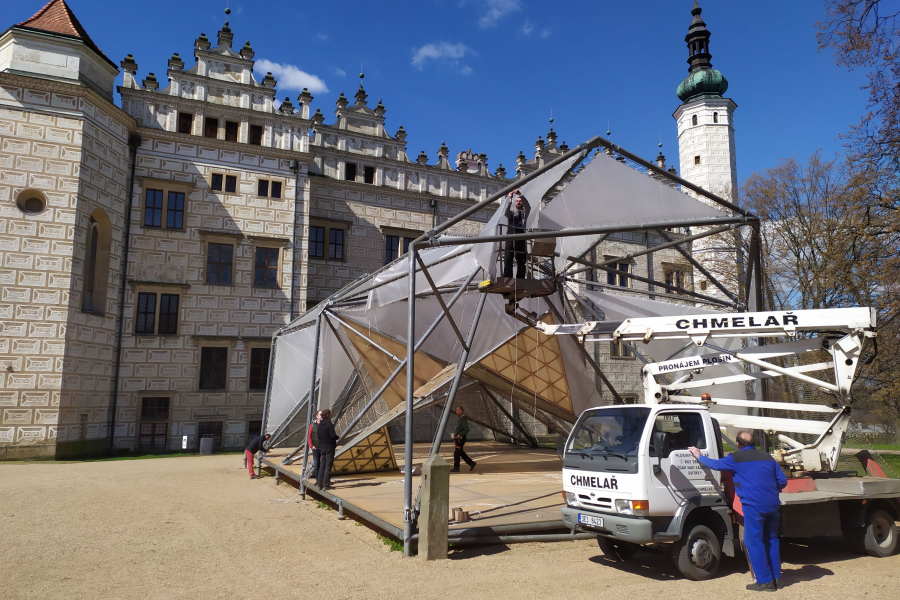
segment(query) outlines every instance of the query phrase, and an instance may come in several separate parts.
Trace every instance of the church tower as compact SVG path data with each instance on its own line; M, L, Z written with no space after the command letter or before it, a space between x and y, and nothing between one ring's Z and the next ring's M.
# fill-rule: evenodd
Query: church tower
M709 41L711 35L701 16L702 9L696 0L691 13L693 17L685 40L689 51L689 74L678 87L676 93L682 103L673 115L677 122L681 177L713 193L733 202L737 201L737 185L735 142L733 115L737 106L735 102L723 96L728 87L728 82L721 72L712 68Z

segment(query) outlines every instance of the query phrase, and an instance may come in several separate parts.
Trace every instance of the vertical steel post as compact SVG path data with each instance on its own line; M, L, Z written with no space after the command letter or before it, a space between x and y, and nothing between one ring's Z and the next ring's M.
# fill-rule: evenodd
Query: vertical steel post
M454 376L441 416L429 456L439 453L443 434L448 422L450 410L455 399L471 347L474 340L475 334L487 296L487 294L482 293L479 298L470 328L467 335L466 343L462 350L457 366L457 370Z
M404 459L404 524L403 555L408 558L412 553L412 541L413 529L412 506L413 416L414 392L415 344L415 293L416 257L417 253L416 242L411 242L408 248L408 322L407 326L406 403Z
M314 338L314 350L312 364L312 371L309 394L307 404L307 414L306 425L304 428L304 440L307 438L309 425L312 421L313 409L315 404L314 399L317 367L322 319L324 318L324 310L317 315ZM305 500L306 480L306 472L309 456L310 449L308 444L304 442L304 454L301 472L300 491L301 497Z

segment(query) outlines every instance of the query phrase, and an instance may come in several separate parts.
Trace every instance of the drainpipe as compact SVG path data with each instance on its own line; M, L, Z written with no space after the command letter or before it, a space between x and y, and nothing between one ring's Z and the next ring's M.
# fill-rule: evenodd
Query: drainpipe
M290 317L288 323L292 322L295 317L294 301L295 299L295 287L296 265L297 254L296 250L298 237L296 230L300 207L299 193L300 171L300 162L293 158L290 162L290 169L295 173L295 203L293 231L291 273L290 283L291 287L290 292ZM300 238L302 239L302 229Z
M432 210L432 228L433 230L436 226L436 218L437 200L435 199L431 199L430 204L430 206Z
M133 191L136 163L137 148L141 145L143 139L137 134L130 134L128 144L131 150L131 164L128 183L127 202L124 221L125 225L123 241L122 268L120 286L120 294L118 312L118 324L115 368L109 421L108 446L108 453L112 454L114 450L114 445L121 361L123 331L124 327L124 311L126 296L127 271L130 245L130 227L133 204Z

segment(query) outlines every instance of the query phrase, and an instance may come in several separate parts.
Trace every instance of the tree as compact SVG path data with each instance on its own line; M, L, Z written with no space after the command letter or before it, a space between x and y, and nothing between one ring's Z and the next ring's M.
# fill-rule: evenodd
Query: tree
M900 297L897 290L900 285L900 238L888 211L874 201L884 180L862 172L846 161L825 161L817 151L805 165L793 159L782 160L776 167L750 176L743 187L743 204L761 218L761 251L764 258L766 306L777 309L813 309L858 306L873 306L878 312L878 347L871 346L866 353L873 360L862 366L854 398L856 405L881 417L884 423L896 423L900 418Z

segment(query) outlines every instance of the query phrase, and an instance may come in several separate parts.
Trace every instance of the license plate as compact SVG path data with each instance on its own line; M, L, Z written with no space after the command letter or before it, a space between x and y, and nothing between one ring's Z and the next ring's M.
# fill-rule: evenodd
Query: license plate
M591 526L603 528L604 524L604 520L602 517L598 517L590 515L579 514L578 519L579 523Z

